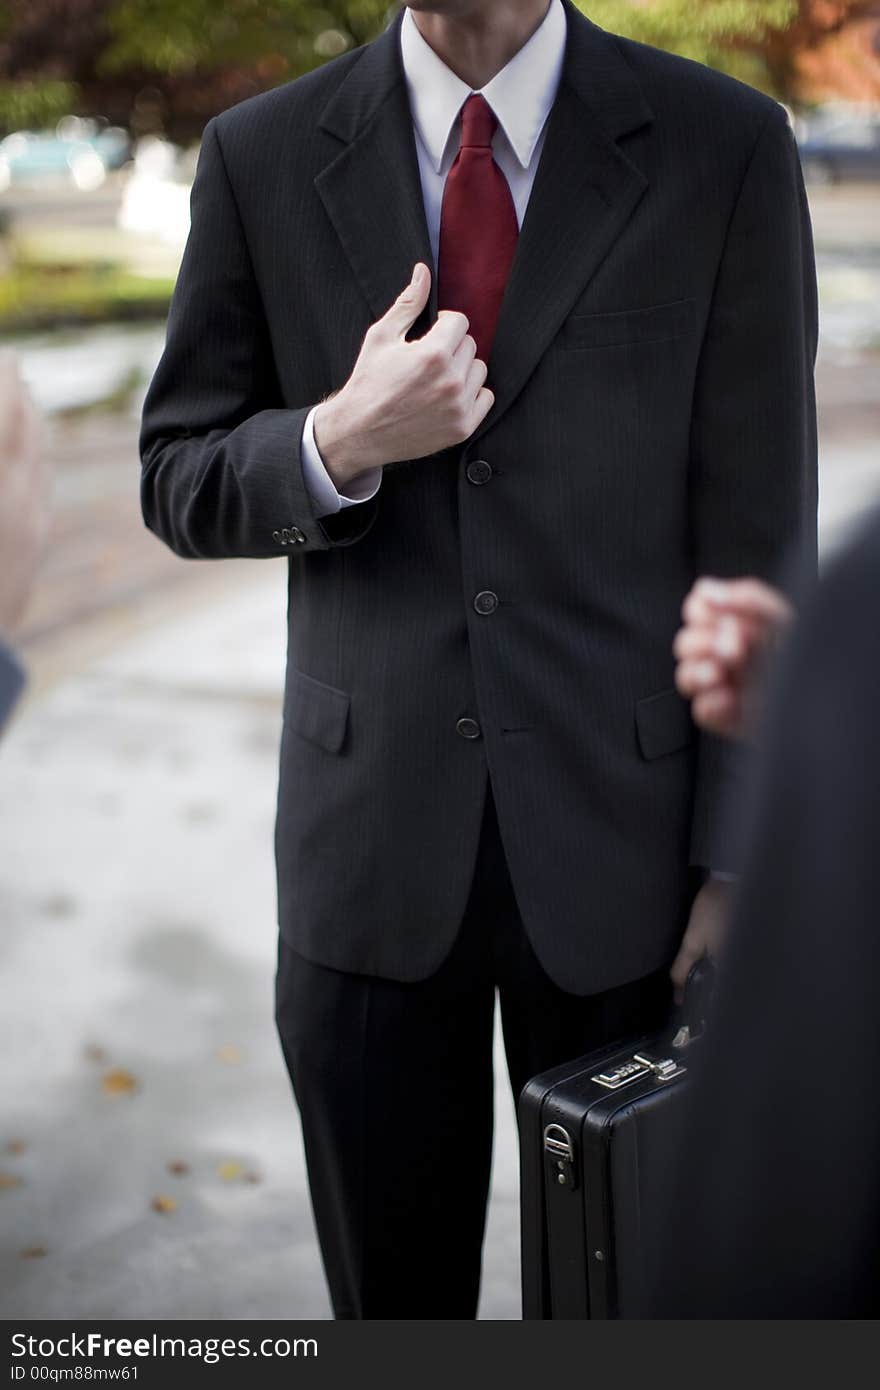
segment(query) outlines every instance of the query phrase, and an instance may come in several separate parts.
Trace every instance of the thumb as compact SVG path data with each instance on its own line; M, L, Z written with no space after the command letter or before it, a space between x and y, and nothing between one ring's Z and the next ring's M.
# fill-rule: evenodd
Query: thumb
M381 322L389 327L398 336L403 337L415 322L427 303L431 284L431 274L425 263L419 262L415 265L410 283L403 289L384 316Z

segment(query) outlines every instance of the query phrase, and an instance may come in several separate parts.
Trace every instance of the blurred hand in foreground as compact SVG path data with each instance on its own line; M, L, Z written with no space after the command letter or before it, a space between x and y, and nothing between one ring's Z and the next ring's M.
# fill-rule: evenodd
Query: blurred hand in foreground
M693 720L705 731L727 737L748 737L760 714L762 677L767 656L794 618L794 609L782 593L757 579L747 578L728 581L704 578L696 582L683 604L683 625L675 638L673 650L677 661L676 684L681 694L692 701Z
M694 899L688 925L678 952L670 970L670 975L674 988L674 1002L678 1006L683 1005L688 977L693 966L705 958L716 960L720 954L726 935L730 910L731 890L728 883L709 877Z
M16 360L9 352L0 355L0 635L9 634L22 616L32 589L35 573L46 542L49 522L49 472L44 460L42 426L28 392L21 379Z

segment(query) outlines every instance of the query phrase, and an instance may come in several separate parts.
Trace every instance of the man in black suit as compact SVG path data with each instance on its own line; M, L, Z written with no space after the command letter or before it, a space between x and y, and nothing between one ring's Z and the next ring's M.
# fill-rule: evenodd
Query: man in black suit
M745 808L746 839L742 873L703 1061L693 1093L673 1185L675 1214L653 1311L665 1317L872 1318L878 1314L880 1202L880 1117L872 1071L880 1046L878 897L880 749L880 644L876 641L880 569L880 512L830 566L818 591L806 605L777 674L761 739L761 772ZM680 688L694 697L697 720L726 735L749 732L742 705L754 679L754 656L789 619L784 599L752 581L697 586L687 605L685 626L678 640Z
M565 0L424 0L405 9L377 41L208 123L193 195L193 228L144 422L142 499L146 522L183 557L288 556L291 614L277 831L280 931L276 1016L303 1123L316 1221L337 1317L474 1316L492 1141L492 1027L497 988L514 1091L535 1072L659 1019L688 961L705 948L725 888L710 872L727 868L715 816L731 766L715 740L698 737L674 682L670 646L683 596L698 572L771 574L781 553L815 526L815 282L809 222L793 137L777 103L705 68L602 32Z

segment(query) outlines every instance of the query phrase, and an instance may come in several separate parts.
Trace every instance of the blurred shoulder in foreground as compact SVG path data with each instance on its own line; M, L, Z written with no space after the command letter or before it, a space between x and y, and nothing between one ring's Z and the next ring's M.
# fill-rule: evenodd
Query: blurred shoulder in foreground
M878 1312L878 1237L880 1233L880 1114L874 1078L880 1033L880 512L829 569L790 642L770 700L761 769L749 818L748 848L709 1041L692 1099L690 1123L675 1185L675 1225L652 1313L661 1317L873 1318Z

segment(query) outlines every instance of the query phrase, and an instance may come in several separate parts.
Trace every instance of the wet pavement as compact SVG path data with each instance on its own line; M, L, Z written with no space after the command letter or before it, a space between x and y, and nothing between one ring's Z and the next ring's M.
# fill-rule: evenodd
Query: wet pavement
M2 965L7 1001L0 1026L4 1070L0 1167L6 1180L0 1248L0 1317L324 1317L329 1312L312 1231L296 1117L272 1024L275 900L271 852L284 634L283 565L248 566L188 610L150 625L31 701L13 727L2 753ZM511 1103L503 1097L484 1313L498 1317L517 1317L515 1151Z
M0 1317L151 1318L326 1317L329 1311L312 1229L296 1116L272 1023L275 911L272 839L284 639L284 562L187 564L170 555L141 526L137 502L136 420L140 394L162 334L145 329L117 350L112 332L83 341L33 341L25 345L28 374L41 385L57 472L54 538L23 638L32 676L30 693L0 749L0 958L5 1004L0 1023L3 1069L0 1135ZM822 541L832 547L880 490L880 352L880 280L872 257L835 254L823 267L823 316L827 324L819 376L822 424ZM512 1106L506 1085L498 1086L498 1133L481 1315L505 1319L519 1316L516 1157ZM110 395L117 397L113 411L85 411Z

